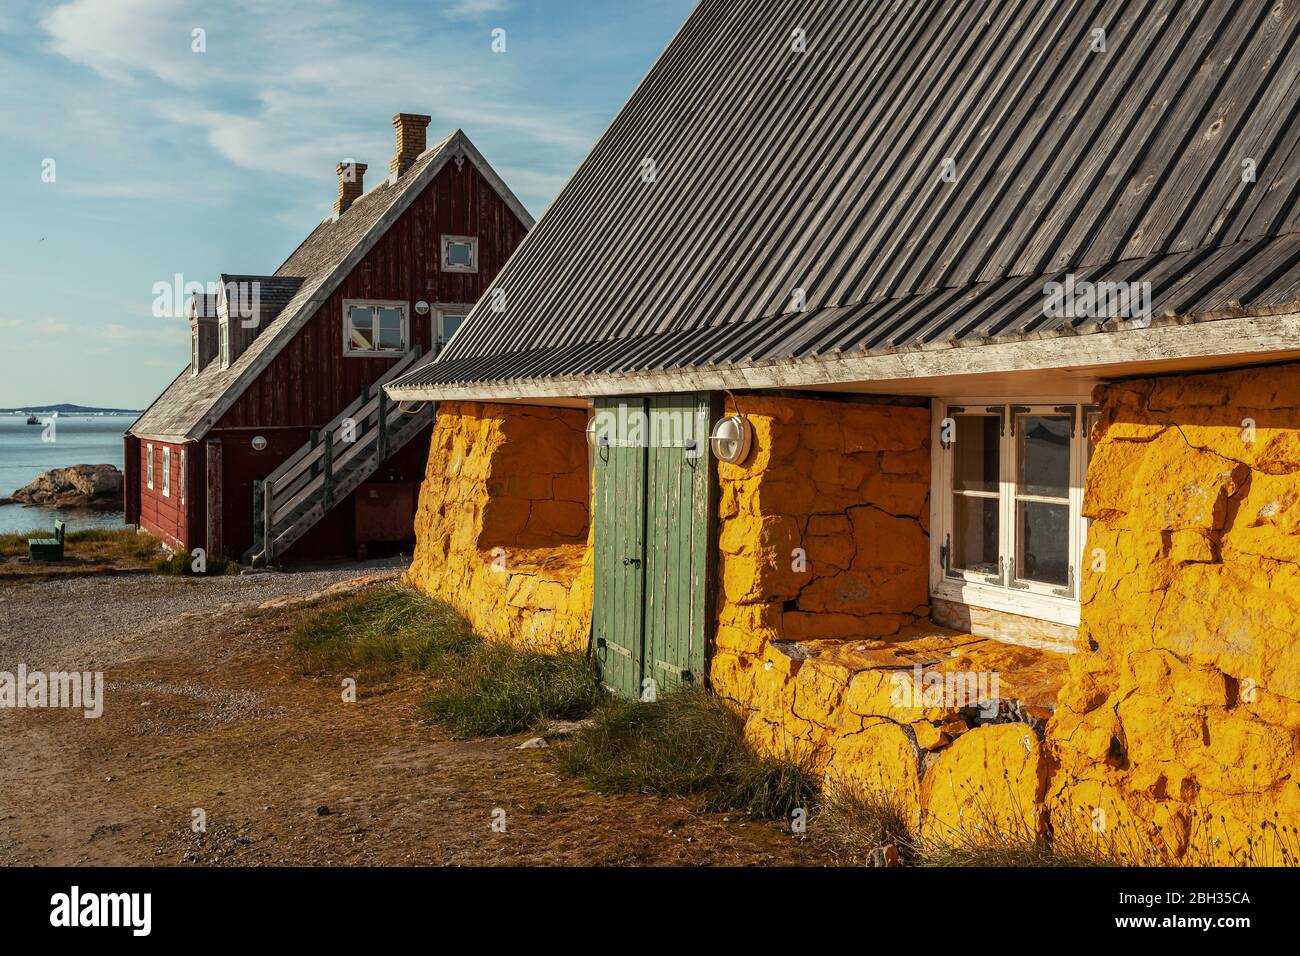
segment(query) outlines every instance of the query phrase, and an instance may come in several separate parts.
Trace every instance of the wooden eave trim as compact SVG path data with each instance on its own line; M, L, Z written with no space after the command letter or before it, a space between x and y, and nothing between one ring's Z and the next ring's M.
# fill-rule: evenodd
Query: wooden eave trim
M735 365L500 382L455 384L387 389L395 401L483 400L652 393L747 388L764 389L910 380L922 378L1111 366L1128 362L1150 362L1220 356L1260 355L1265 362L1271 352L1300 352L1300 311L1198 320L1170 318L1153 322L1150 326L1053 335L984 344L952 345L946 343L884 353L837 354Z

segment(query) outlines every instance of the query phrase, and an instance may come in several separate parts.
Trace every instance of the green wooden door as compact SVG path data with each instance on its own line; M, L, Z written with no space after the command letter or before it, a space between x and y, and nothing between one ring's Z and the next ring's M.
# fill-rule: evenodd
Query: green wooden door
M645 527L644 496L647 450L628 426L646 412L644 399L599 399L596 404L597 423L613 423L599 431L595 459L593 517L595 521L593 617L596 660L603 682L620 695L631 698L639 697L643 670Z
M716 472L707 448L708 428L718 409L708 394L686 394L597 400L598 436L595 471L595 582L593 616L598 664L605 683L624 697L648 697L684 683L702 683L706 670L712 579Z
M648 401L650 445L647 456L646 503L645 672L642 679L652 678L660 691L704 680L710 579L711 471L712 460L706 445L711 420L709 396L696 394L653 396Z

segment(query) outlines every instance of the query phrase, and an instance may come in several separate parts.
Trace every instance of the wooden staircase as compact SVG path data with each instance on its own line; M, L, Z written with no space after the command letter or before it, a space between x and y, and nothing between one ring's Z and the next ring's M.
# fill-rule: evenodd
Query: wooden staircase
M244 556L244 562L255 567L270 564L375 472L390 455L398 451L434 419L432 405L425 404L412 414L394 407L382 386L413 367L422 352L418 345L327 425L312 432L312 438L265 479L254 483L254 544Z

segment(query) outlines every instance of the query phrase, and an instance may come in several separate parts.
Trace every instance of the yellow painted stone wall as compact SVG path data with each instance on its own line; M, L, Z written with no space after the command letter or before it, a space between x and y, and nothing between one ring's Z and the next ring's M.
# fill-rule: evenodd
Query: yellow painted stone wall
M1085 490L1085 513L1092 519L1086 551L1080 644L1047 735L1057 768L1048 797L1054 829L1072 827L1124 847L1155 846L1192 862L1296 863L1300 829L1300 398L1300 366L1290 366L1135 381L1099 389L1102 412Z
M754 432L753 447L745 463L719 465L720 600L716 647L722 673L755 663L767 641L886 636L928 616L929 408L866 404L770 396L745 396L740 405Z
M455 607L482 636L516 645L553 650L584 649L591 615L592 577L589 510L590 495L584 410L447 401L439 407L416 519L417 545L407 579L422 591Z

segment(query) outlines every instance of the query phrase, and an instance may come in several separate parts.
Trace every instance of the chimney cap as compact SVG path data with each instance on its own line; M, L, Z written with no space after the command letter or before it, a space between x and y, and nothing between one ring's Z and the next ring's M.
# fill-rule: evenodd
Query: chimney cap
M404 125L418 126L418 125L427 127L431 122L432 117L429 115L399 112L395 114L392 120L392 124L396 127Z
M341 174L347 169L352 168L358 174L364 173L368 168L368 164L352 161L340 161L336 167L336 173Z

